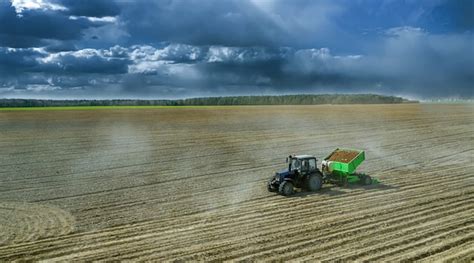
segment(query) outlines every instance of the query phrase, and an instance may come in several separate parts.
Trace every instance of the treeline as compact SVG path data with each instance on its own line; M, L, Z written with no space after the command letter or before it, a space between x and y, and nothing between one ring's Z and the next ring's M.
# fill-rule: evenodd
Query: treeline
M132 100L128 99L112 100L53 100L31 99L0 99L0 107L37 107L82 106L194 106L217 105L306 105L329 104L387 104L417 102L415 101L410 101L400 97L369 94L337 94L307 95L303 94L301 95L261 96L241 96L219 97L210 97L170 100Z
M304 95L292 95L270 96L245 96L223 97L194 98L177 101L179 105L306 105L329 104L383 104L404 103L409 101L400 97L369 94L334 94L312 95Z
M73 106L146 106L173 105L172 101L166 100L55 100L33 99L0 99L0 107L50 107Z

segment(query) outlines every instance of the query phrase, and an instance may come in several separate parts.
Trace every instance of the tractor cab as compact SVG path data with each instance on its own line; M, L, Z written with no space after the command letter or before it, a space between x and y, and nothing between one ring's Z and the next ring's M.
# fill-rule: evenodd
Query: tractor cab
M288 171L296 173L301 176L303 176L316 171L317 167L316 166L317 160L315 157L308 155L298 155L293 157L290 155L287 159L288 164L289 162Z
M268 183L268 190L274 192L278 192L283 195L289 195L293 194L295 188L303 188L312 191L316 191L320 189L322 185L322 175L317 166L317 160L314 156L308 155L299 155L293 156L289 155L286 160L288 164L288 168L287 168L275 173L275 174Z

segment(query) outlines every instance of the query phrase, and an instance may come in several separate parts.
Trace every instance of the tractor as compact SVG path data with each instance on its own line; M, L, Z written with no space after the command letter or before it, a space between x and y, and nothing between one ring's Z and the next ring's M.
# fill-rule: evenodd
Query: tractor
M267 187L270 192L277 192L285 196L292 195L294 192L294 188L299 188L311 191L317 191L322 187L323 181L323 176L321 172L317 167L317 160L314 156L306 155L301 155L291 156L291 155L285 160L288 164L288 168L275 173L268 183Z
M317 168L317 160L314 156L308 155L303 155L289 156L286 160L288 164L287 168L275 173L270 179L267 185L268 191L273 192L277 192L282 195L287 196L294 194L294 188L298 188L309 191L316 191L320 190L323 184L331 183L340 186L345 186L349 183L358 183L364 185L369 185L373 183L378 183L377 179L373 179L369 176L361 173L355 173L356 168L365 160L365 152L361 150L345 149L337 149L332 152L322 161L321 170Z

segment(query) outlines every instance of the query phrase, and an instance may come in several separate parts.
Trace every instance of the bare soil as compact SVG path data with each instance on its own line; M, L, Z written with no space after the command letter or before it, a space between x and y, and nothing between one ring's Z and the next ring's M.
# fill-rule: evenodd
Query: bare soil
M379 262L414 261L474 261L474 161L474 106L458 104L403 104L399 105L281 106L190 109L142 109L86 111L44 111L0 112L0 261L35 261L39 260L72 261L113 260L136 261L234 261L239 260L262 261L366 261ZM337 147L366 150L366 161L357 169L381 181L378 185L341 187L326 185L317 193L298 192L294 197L283 197L267 191L266 182L274 172L285 167L285 157L291 154L313 154L320 160Z

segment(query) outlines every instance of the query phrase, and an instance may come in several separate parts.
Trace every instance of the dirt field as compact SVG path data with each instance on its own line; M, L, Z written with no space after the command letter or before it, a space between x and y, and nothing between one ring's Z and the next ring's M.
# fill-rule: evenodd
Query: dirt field
M474 261L474 105L445 105L411 104L406 105L338 106L289 106L189 109L157 109L42 111L0 112L0 261L52 259L66 261L75 260L219 260L335 260L380 261L423 260L429 262L441 260ZM319 193L298 193L293 197L282 197L266 191L266 180L277 170L285 166L285 157L289 154L314 154L319 161L337 147L366 149L366 161L357 169L381 181L381 185L340 187L325 185Z

